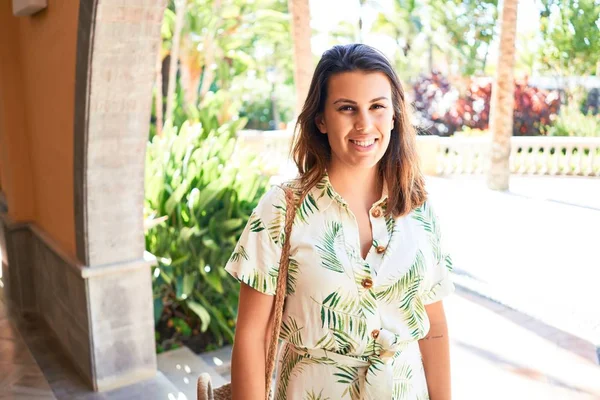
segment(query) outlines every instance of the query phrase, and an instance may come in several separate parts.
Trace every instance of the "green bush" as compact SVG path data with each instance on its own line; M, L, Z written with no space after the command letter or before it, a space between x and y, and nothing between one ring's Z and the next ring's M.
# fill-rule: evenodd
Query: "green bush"
M265 191L268 178L259 174L259 161L253 156L235 153L237 131L246 124L245 118L217 127L215 120L207 115L200 115L204 123L183 123L180 129L166 126L162 137L154 136L147 148L145 209L147 225L146 238L146 249L157 257L159 263L153 270L153 284L157 347L158 353L183 343L198 351L219 347L232 342L234 322L237 309L239 284L223 269L252 211Z
M590 114L586 115L581 112L578 107L570 105L562 108L558 116L554 121L552 125L548 127L548 136L565 136L588 137L600 137L600 114L596 115Z

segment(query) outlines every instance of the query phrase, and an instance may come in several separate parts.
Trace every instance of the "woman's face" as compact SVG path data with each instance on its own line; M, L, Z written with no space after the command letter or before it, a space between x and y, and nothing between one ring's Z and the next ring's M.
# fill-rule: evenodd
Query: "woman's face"
M315 122L321 133L327 134L332 153L332 163L340 164L354 168L371 168L376 166L386 152L390 139L390 135L393 128L394 116L391 85L386 75L380 72L369 72L356 71L337 74L330 77L327 90L327 96L323 114L318 115Z

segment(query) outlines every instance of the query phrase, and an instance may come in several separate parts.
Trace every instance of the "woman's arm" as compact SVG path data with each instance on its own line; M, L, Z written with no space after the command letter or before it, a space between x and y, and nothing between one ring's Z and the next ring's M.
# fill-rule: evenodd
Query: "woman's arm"
M272 333L270 321L275 297L261 293L242 282L240 292L238 314L232 357L232 365L231 369L233 400L253 400L266 398L265 387L265 362L268 349L266 345Z
M420 350L422 355L429 394L431 400L451 400L451 382L448 329L442 300L425 306L430 323L430 329L426 337L419 341Z

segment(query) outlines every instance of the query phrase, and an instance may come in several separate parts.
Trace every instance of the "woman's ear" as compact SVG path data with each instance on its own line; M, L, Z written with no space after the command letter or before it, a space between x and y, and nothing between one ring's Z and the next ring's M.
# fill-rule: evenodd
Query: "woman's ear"
M317 115L315 118L315 123L321 133L326 134L327 132L326 125L324 119L323 114L317 114Z

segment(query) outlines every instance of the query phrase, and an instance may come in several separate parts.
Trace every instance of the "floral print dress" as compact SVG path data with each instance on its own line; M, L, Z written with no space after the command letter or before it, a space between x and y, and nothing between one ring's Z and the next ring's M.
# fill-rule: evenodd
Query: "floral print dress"
M289 273L276 372L275 400L303 400L330 399L406 400L429 399L418 341L429 332L429 322L424 306L440 300L455 289L448 271L452 269L451 258L444 249L436 216L428 201L404 217L384 217L387 196L385 188L382 198L370 208L373 242L366 259L362 258L357 220L347 204L334 190L326 173L319 183L315 185L298 208L292 229ZM238 280L267 295L275 294L282 245L286 205L285 194L281 187L273 186L262 198L252 214L225 269Z

